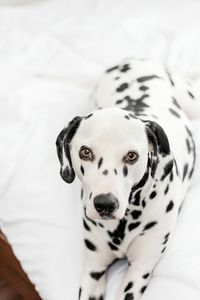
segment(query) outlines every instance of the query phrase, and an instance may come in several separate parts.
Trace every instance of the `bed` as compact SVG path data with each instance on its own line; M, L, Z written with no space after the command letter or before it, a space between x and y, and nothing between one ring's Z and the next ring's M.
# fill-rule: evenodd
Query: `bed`
M191 81L196 93L200 92L200 45L199 41L200 19L200 2L193 0L170 0L164 3L157 0L127 1L101 0L68 1L64 0L24 1L11 0L0 2L0 171L0 227L13 258L18 260L22 267L28 288L38 299L55 300L77 299L81 266L81 217L80 184L77 179L73 185L66 185L59 176L59 165L56 155L55 140L62 127L75 115L83 115L94 108L90 100L90 94L98 75L108 66L116 62L123 57L148 57L164 64L171 70L175 70ZM156 268L152 281L142 299L200 300L200 240L199 236L200 220L199 216L200 170L199 166L200 146L200 119L192 120L192 126L197 146L197 163L190 189L187 194L178 220L176 229L165 255ZM114 300L120 283L127 266L126 261L121 261L112 267L108 274L107 295L106 300ZM33 300L30 296L20 294L27 300ZM6 260L0 251L1 261ZM21 284L17 287L21 291Z

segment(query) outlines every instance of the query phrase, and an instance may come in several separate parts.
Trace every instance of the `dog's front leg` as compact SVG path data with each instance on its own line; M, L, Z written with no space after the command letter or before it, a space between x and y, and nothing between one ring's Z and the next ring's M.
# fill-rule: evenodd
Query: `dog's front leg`
M128 269L122 284L118 299L119 300L139 300L141 296L145 290L150 280L152 271L153 270L153 266L148 264L144 265L139 265L136 261L135 263L131 262Z
M130 245L127 251L127 258L129 262L129 267L126 274L120 289L118 300L139 300L141 296L147 287L154 269L154 268L161 257L166 247L170 233L173 227L171 226L166 227L166 224L162 223L158 224L154 223L155 227L153 227L148 232L144 232L144 235L137 236ZM153 226L153 221L151 225Z
M83 260L82 275L80 288L79 293L79 300L103 300L105 291L105 274L108 267L113 261L116 258L109 248L105 241L95 237L91 232L89 236L91 237L84 239L84 249Z

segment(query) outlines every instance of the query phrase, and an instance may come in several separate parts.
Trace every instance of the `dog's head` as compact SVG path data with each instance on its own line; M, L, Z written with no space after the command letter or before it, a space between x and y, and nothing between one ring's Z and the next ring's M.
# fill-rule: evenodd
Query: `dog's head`
M91 219L122 219L129 204L129 195L132 187L141 180L146 170L148 161L148 155L151 151L156 157L158 152L164 156L170 152L168 140L164 132L160 126L154 122L144 122L137 118L129 112L118 108L105 108L107 109L98 110L85 117L75 117L59 134L56 142L58 155L61 166L60 172L62 177L66 182L71 183L77 174L83 185L83 199L86 210L86 215Z

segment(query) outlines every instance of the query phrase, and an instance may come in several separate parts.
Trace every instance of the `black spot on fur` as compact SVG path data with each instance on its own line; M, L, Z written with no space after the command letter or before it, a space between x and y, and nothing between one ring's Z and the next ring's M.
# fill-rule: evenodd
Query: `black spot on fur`
M113 71L118 69L119 66L117 65L115 66L110 68L105 71L108 73L109 73Z
M108 170L106 169L101 173L104 175L108 175Z
M182 180L184 181L188 171L188 164L185 164L184 167L183 172L183 176Z
M189 174L188 178L191 179L192 175L194 171L194 164Z
M143 230L146 231L144 230L148 230L155 226L157 223L156 221L151 221L153 222L150 222L145 225Z
M163 246L164 245L167 243L167 242L169 238L170 233L167 233L164 238Z
M173 209L174 205L173 201L171 200L167 206L166 210L166 214L167 213Z
M93 114L92 113L88 115L84 118L86 119L90 118Z
M142 222L137 222L129 224L128 229L129 227L129 231L130 231L138 227L141 223Z
M143 279L147 279L150 275L150 273L147 273L143 275Z
M90 227L88 225L84 219L83 218L83 223L84 227L87 231L91 231Z
M190 97L193 99L195 98L193 94L191 93L193 92L187 91Z
M109 236L112 238L113 243L118 244L120 244L123 239L125 234L125 230L127 222L127 220L123 219L122 218L119 222L119 223L116 229L112 232L108 231Z
M98 225L103 228L104 228L104 225L103 224L99 222Z
M125 212L126 217L129 213L130 211L131 210L127 208Z
M180 116L174 109L170 108L169 109L169 110L175 117L180 118Z
M129 87L128 83L124 83L120 85L116 90L118 92L122 92Z
M148 75L150 76L145 76L138 78L137 77L137 82L139 82L139 83L154 79L156 78L160 79L162 78L156 75Z
M133 219L137 219L141 216L142 212L139 210L133 210L131 213Z
M164 247L161 252L161 253L165 253L164 252L166 249L166 247Z
M127 104L124 108L125 110L132 111L136 114L140 114L145 110L143 109L150 107L143 101L150 96L148 95L150 94L145 94L138 98L132 98L129 96L125 96L123 100L127 102Z
M98 300L94 297L89 297L89 300Z
M129 111L133 111L135 115L140 114L144 111L145 107L146 108L150 106L148 105L144 102L145 98L148 98L149 96L148 94L144 94L138 98L131 98L130 96L126 96L122 99L116 101L116 103L117 105L124 104L124 107L120 107L123 109Z
M84 169L82 165L81 165L80 169L82 174L84 175Z
M190 145L189 139L187 137L186 140L186 144L189 155L192 149Z
M128 114L131 118L136 119L137 119L137 117L131 113Z
M168 239L170 234L170 232L165 235L165 239Z
M154 197L157 195L156 191L154 191L150 194L149 198L150 196L150 199L156 198Z
M166 188L164 192L165 196L168 192L169 190L169 183L166 187Z
M174 177L173 172L174 171L171 171L170 176L170 181L173 181L173 175Z
M116 79L114 80L117 80L121 78L118 76L114 78Z
M146 204L146 202L143 198L142 203L142 207L145 208Z
M98 280L105 274L105 270L101 272L91 272L90 274L93 279Z
M175 98L173 97L172 96L173 103L178 109L182 109L181 108L179 104Z
M124 294L125 293L133 287L133 283L131 280L127 285L124 290Z
M140 291L141 294L143 294L147 287L148 286L143 286Z
M124 101L122 100L118 100L115 102L117 105L122 103Z
M175 167L176 173L177 177L179 174L177 163L175 159L174 160Z
M189 179L191 178L195 167L196 157L196 150L195 145L192 134L191 130L186 126L185 127L185 128L187 132L191 139L192 146L193 156L193 163L192 168L190 172L188 177Z
M170 73L166 70L166 72L168 76L170 82L172 86L175 86L174 81L173 81Z
M102 294L99 298L99 300L104 300L103 296Z
M114 172L117 176L117 171L118 170L114 169Z
M109 247L113 250L116 250L117 252L118 248L119 247L117 247L113 244L110 242L108 242Z
M82 288L80 286L79 290L79 294L78 299L80 299L82 291Z
M179 207L178 214L180 214L183 204L182 202L181 205Z
M185 127L185 128L188 134L191 138L193 137L192 134L191 130L186 126Z
M92 242L87 239L84 240L84 241L87 248L92 251L96 251L96 247Z
M89 196L89 199L93 198L92 197L92 191Z
M123 116L126 118L124 119L130 120L130 117L127 115Z
M138 206L140 205L140 196L141 190L137 191L137 192L134 197L134 200L133 205Z
M124 165L123 170L123 175L126 177L128 174L128 169L126 165Z
M163 181L166 177L172 170L173 166L173 160L170 161L165 165L164 170L164 174L162 175L160 180Z
M129 64L125 64L121 67L120 68L120 72L128 72L126 71L130 70L130 65Z
M134 298L132 293L127 293L125 296L124 300L133 300Z
M81 189L81 199L83 199L83 189Z
M112 240L114 244L119 245L121 244L121 240L120 237L114 237L113 240Z
M145 91L149 89L149 87L143 85L138 88L142 91Z
M98 169L102 166L103 160L103 158L101 157L98 162Z

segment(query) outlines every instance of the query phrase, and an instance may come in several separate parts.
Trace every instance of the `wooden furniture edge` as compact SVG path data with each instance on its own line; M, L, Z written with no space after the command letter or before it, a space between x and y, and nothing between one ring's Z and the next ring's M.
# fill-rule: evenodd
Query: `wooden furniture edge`
M42 300L41 298L35 289L35 287L31 282L24 271L23 270L20 264L20 263L14 254L12 249L6 238L2 232L0 230L0 277L6 280L10 285L14 289L22 296L24 300Z

